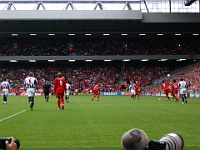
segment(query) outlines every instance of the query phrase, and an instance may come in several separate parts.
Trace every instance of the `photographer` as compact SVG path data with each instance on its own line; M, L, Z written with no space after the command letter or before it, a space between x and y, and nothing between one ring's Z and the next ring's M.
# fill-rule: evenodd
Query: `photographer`
M122 145L122 149L125 150L143 150L147 149L148 145L149 142L148 137L144 131L140 129L135 128L130 130L129 131L124 133L121 140Z
M122 150L182 150L184 146L184 141L181 135L174 133L169 133L165 135L159 140L148 140L148 137L144 131L140 129L135 128L130 130L129 131L124 133L121 140L122 146Z

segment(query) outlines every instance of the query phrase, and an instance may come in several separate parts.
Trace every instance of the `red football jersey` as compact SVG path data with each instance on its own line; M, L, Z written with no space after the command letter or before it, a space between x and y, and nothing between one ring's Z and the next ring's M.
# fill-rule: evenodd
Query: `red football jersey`
M93 90L99 91L98 90L99 86L97 85L95 85Z
M162 86L163 90L168 90L169 88L169 83L168 82L164 82L163 84L162 82Z
M171 85L172 89L178 89L178 82L174 82L176 83L172 82Z
M57 93L62 93L66 91L66 80L62 77L57 77L54 82L54 92Z
M141 87L140 86L139 83L136 83L134 87L136 91L137 90Z

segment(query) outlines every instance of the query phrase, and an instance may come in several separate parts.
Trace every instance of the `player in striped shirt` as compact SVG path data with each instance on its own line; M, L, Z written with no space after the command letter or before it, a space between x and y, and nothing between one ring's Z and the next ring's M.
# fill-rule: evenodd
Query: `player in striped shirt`
M131 93L131 95L130 99L134 99L135 97L135 93L136 95L135 90L135 86L134 82L130 82L132 83L129 85L129 90Z
M179 87L180 92L179 90L180 93L181 98L182 96L182 104L187 103L187 97L186 99L187 89L187 84L185 80L181 78L181 81L178 83Z
M66 102L69 102L69 97L71 85L68 83L66 83L66 89L65 98Z
M7 104L7 97L9 92L10 86L10 85L6 78L4 78L4 79L0 86L3 94L3 104Z
M38 82L36 78L34 76L33 72L31 72L30 71L29 76L26 77L24 81L25 89L26 89L26 93L28 97L28 101L30 105L30 110L33 110L34 104L35 90L36 87L37 89Z

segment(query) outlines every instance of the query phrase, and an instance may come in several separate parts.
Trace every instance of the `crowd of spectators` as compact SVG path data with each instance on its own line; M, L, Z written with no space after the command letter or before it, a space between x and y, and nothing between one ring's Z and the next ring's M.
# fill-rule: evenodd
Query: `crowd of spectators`
M38 91L42 92L42 87L45 80L49 80L52 84L57 74L60 70L66 78L67 82L71 84L72 88L71 89L72 92L78 91L79 92L85 91L87 89L89 93L96 83L101 83L100 89L105 92L111 92L126 91L126 88L123 87L124 82L129 83L130 81L137 80L140 82L142 88L145 92L156 93L161 91L161 84L153 85L153 81L166 77L167 74L179 73L174 78L178 80L182 77L188 82L190 83L190 90L200 90L199 80L200 82L200 62L192 63L192 65L185 66L184 62L179 65L175 65L172 63L167 63L159 64L155 62L149 63L126 63L126 65L118 63L114 65L109 64L105 63L86 63L70 65L64 62L62 63L57 63L53 64L49 63L39 63L27 65L28 64L11 64L9 63L0 65L0 73L1 75L0 80L2 81L3 78L8 78L11 84L12 89L20 92L24 90L24 85L23 85L25 77L29 74L30 70L34 72L36 78L38 79L39 83ZM185 67L179 67L183 65ZM182 69L183 73L180 73Z
M0 56L66 56L70 55L79 56L84 56L107 55L190 55L192 58L194 54L195 55L200 54L200 47L199 38L197 37L183 38L185 37L143 37L121 38L117 38L101 37L103 38L87 37L82 38L78 38L2 38L0 41Z
M29 74L30 71L33 71L35 75L39 82L38 91L42 92L42 87L46 79L50 81L52 85L57 73L61 71L66 79L67 82L71 84L71 91L74 92L76 91L81 92L86 89L88 89L88 92L93 88L95 84L100 83L101 83L101 87L102 91L109 92L120 91L121 87L118 83L117 85L119 79L117 69L114 67L86 65L68 67L65 63L60 63L54 65L48 64L44 64L28 65L24 64L14 65L8 66L10 65L5 65L0 67L0 73L1 75L0 80L2 81L3 78L8 78L11 84L11 87L14 89L23 91L24 89L24 81L25 77Z

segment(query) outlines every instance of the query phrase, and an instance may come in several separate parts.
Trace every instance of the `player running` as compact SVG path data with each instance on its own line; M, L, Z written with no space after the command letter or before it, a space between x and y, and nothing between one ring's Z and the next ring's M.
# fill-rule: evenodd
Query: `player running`
M186 92L187 94L187 85L186 81L183 81L185 80L181 78L181 80L178 84L180 92L180 96L182 97L182 104L187 103Z
M162 83L162 87L163 91L166 96L165 97L166 102L168 98L169 101L170 100L169 95L170 92L171 94L170 86L169 82L163 80Z
M99 88L100 84L99 83L95 85L93 89L93 95L92 100L93 102L94 98L98 97L97 98L97 101L101 100L100 99L99 92Z
M172 91L171 91L173 96L176 100L177 103L178 101L178 91L179 85L178 87L178 82L176 82L175 78L171 84Z

